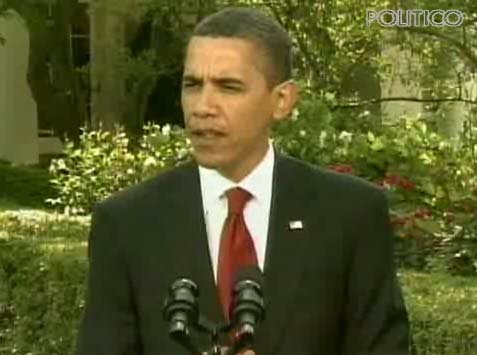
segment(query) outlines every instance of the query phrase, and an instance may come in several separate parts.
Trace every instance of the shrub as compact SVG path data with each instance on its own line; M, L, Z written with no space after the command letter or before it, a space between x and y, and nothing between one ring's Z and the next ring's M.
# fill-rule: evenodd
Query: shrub
M421 355L468 355L475 354L477 347L477 338L471 334L477 331L475 319L477 319L477 308L474 295L477 291L477 280L473 278L450 276L446 274L433 273L432 275L421 273L408 273L401 273L401 278L411 321L413 328L413 337Z
M88 225L88 219L75 219L31 211L23 212L5 212L0 214L0 355L18 354L23 355L30 354L34 355L47 354L58 355L71 354L83 305L85 271L86 267L85 249L86 245L85 241Z
M76 148L72 142L68 142L65 149L66 157L53 160L50 169L53 184L58 192L58 197L47 201L54 206L60 207L68 214L86 214L90 212L94 203L105 198L111 194L145 179L161 170L175 165L187 159L188 155L188 144L182 130L172 129L168 126L162 128L156 125L145 126L145 133L136 147L132 146L130 141L121 127L114 132L100 131L83 132L80 137L80 145Z

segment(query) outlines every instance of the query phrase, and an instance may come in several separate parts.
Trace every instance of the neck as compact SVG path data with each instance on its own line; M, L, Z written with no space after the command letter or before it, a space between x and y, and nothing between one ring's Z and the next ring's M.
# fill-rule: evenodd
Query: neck
M260 145L259 149L256 150L255 154L251 154L250 157L239 165L230 166L230 167L218 170L220 174L235 183L239 183L255 169L264 158L267 153L269 146L268 139L265 143Z

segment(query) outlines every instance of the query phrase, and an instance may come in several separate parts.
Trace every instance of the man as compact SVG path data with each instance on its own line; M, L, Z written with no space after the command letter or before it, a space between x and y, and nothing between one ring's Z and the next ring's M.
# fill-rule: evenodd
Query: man
M85 314L79 336L78 355L180 355L188 352L168 338L166 322L162 318L162 306L171 282L184 275L197 283L200 289L200 311L215 322L224 321L229 318L231 281L240 268L246 265L257 265L263 270L267 315L256 336L254 347L245 354L270 355L409 355L409 324L393 262L392 236L386 199L378 188L362 180L319 169L280 154L269 142L269 133L272 123L288 118L297 100L297 87L291 76L291 42L285 31L273 20L255 10L230 8L204 19L195 29L187 47L183 78L182 100L186 129L192 144L194 161L126 190L99 204L94 212L90 240L90 270ZM231 345L224 336L224 346Z

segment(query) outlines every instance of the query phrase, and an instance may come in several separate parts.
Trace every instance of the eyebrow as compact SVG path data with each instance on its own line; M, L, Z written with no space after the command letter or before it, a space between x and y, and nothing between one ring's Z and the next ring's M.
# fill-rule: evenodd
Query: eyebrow
M229 84L243 86L245 85L243 81L242 80L235 77L231 77L223 76L225 77L220 77L212 78L212 82L216 84L227 85L231 85ZM198 77L192 74L185 74L182 80L183 82L198 83L203 83L203 78Z

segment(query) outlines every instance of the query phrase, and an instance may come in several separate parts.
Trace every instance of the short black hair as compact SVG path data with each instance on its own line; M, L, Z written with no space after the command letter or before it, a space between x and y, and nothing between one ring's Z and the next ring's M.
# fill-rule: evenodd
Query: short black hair
M264 69L268 84L271 87L292 78L292 42L289 35L277 20L267 15L260 10L248 7L229 7L206 17L197 24L190 37L198 36L211 37L223 37L244 39L250 41L263 50L268 63Z

